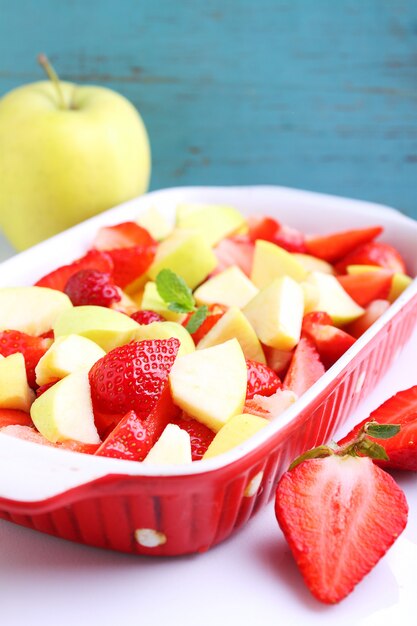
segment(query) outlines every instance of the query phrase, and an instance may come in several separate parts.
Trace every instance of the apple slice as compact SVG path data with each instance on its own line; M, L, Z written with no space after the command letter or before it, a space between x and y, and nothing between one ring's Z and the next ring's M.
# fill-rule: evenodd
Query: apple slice
M328 313L332 318L335 325L339 326L353 321L364 314L364 309L357 304L347 293L340 284L335 276L319 272L312 272L306 280L317 288L319 296L318 301L310 311L322 311Z
M62 378L79 369L86 368L91 368L93 364L106 354L104 350L91 340L79 335L72 334L70 335L58 337L55 341L39 361L35 369L36 379L37 385L43 385L48 384Z
M177 207L177 227L196 231L203 237L205 242L210 246L214 246L224 238L239 232L241 228L246 226L246 221L239 211L232 206L222 205L188 204L182 204Z
M299 282L305 280L308 273L303 266L294 255L277 245L267 241L261 240L255 241L255 248L251 275L251 279L255 286L261 289L268 286L274 279L284 276L288 276Z
M304 297L302 287L290 277L286 276L276 279L266 287L244 308L243 312L255 330L258 337L265 345L282 350L290 350L295 347L300 338L302 321L304 312Z
M154 281L162 269L168 268L182 277L190 288L193 289L204 280L215 268L217 264L217 259L210 247L199 233L191 231L176 229L172 234L159 244L154 261L148 271L148 276Z
M303 266L305 270L309 273L313 271L320 271L324 273L332 274L336 273L332 265L326 261L311 255L302 253L293 253L293 257Z
M18 330L34 336L40 335L50 330L58 316L65 311L72 309L72 304L67 295L54 289L39 287L14 287L10 288L0 288L0 330Z
M150 310L159 314L167 320L180 323L184 320L186 316L175 312L168 309L168 304L160 297L156 287L156 283L152 281L148 281L145 286L140 305L141 310Z
M241 413L245 402L247 382L247 370L245 358L237 339L233 339L222 344L202 350L177 358L173 366L169 376L171 391L174 402L187 413L216 432L233 416Z
M160 241L164 239L173 231L173 226L159 210L155 207L151 206L137 218L136 223L146 229L155 241Z
M244 354L245 358L254 360L262 363L266 363L264 352L253 328L245 316L238 307L231 307L222 316L205 336L200 341L197 346L198 349L203 349L218 345L234 338L238 340Z
M46 439L54 443L61 442L71 439L89 444L96 444L101 442L95 425L88 376L88 368L70 374L49 388L33 402L30 413L35 426Z
M194 297L199 306L203 305L220 304L227 306L234 306L243 308L259 291L251 281L247 277L240 268L236 266L232 266L208 280L195 290Z
M231 449L241 444L269 424L269 420L252 414L241 414L233 417L218 431L204 455L202 459L207 459L212 458L226 452Z
M87 338L94 342L107 352L114 348L125 344L131 341L139 326L135 321L128 316L110 309L98 306L87 305L74 307L61 314L56 320L53 329L56 338L65 335L76 334Z
M30 407L35 398L35 394L28 384L24 358L22 353L15 353L6 357L0 356L0 408L13 409L29 412Z
M167 322L153 322L147 325L145 324L141 324L134 334L133 339L137 341L159 339L166 339L175 338L180 341L180 347L178 353L179 356L191 353L195 351L195 344L189 332L184 327L177 323L165 321Z
M147 464L176 464L191 463L192 461L190 436L187 432L176 425L171 423L167 425L158 440L151 449L143 462Z

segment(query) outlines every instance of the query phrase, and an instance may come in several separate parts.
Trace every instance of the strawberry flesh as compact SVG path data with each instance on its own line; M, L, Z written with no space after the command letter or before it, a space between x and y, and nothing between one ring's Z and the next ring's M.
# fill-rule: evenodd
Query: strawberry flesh
M133 320L142 325L148 325L155 322L161 322L165 321L163 317L154 311L148 310L140 310L131 314L130 316Z
M299 397L313 385L325 372L325 368L320 359L318 352L313 343L306 336L301 338L294 351L290 365L284 380L284 388L291 390Z
M35 284L35 286L45 287L63 291L70 277L81 270L88 269L93 269L110 274L113 270L113 261L107 253L96 250L90 250L87 254L68 265L62 266L38 280Z
M345 231L334 233L328 235L311 237L307 239L306 244L307 249L310 254L331 263L337 262L351 252L360 245L368 243L382 233L383 228L379 226L369 228Z
M100 250L111 250L130 247L135 245L144 246L155 245L155 241L146 229L131 221L127 221L113 226L103 227L99 229L93 244L93 248Z
M380 299L387 299L389 295L392 283L393 275L391 271L381 269L381 270L339 276L338 280L344 289L358 305L365 307L370 304L373 300Z
M47 338L31 336L16 330L5 330L0 333L0 354L5 357L19 352L23 354L25 361L26 372L29 386L35 389L36 385L36 380L35 369L38 362L52 344L52 340Z
M254 244L247 236L234 236L222 240L213 250L217 258L218 264L212 275L217 274L234 265L238 266L247 276L250 276L253 262Z
M154 259L156 247L152 244L150 245L137 245L127 248L114 249L106 252L113 262L113 271L112 275L114 281L119 287L123 289L143 275L149 267Z
M208 307L209 314L197 330L193 333L191 335L196 346L202 338L208 333L224 314L227 310L226 306L217 304L213 304ZM186 327L190 319L193 315L193 313L189 313L186 317L182 323L182 325Z
M8 409L0 408L0 428L12 425L29 426L33 426L33 423L29 413L19 410L12 409Z
M281 381L275 372L271 368L264 364L250 359L246 359L247 371L247 379L248 377L246 399L247 401L257 395L269 396L273 395L276 391L282 387Z
M215 434L212 430L202 423L189 416L182 416L175 421L175 424L188 433L190 437L192 461L200 460L202 458L213 439Z
M300 232L292 228L282 225L276 220L270 217L261 217L255 216L249 219L249 238L254 242L257 240L263 240L271 242L291 252L306 253L306 249L305 236Z
M360 246L344 257L335 266L336 271L340 274L344 274L349 265L372 265L382 267L400 273L407 273L405 263L400 254L394 247L386 243L380 242L371 242Z
M64 291L68 296L74 306L90 305L108 307L112 304L121 300L121 296L117 287L112 280L110 274L104 273L97 270L87 269L78 272L70 277L64 289Z

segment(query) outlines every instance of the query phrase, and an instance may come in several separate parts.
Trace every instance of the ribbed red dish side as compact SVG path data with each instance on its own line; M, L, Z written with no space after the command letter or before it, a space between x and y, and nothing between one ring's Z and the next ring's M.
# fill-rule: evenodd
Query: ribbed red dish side
M345 367L337 378L286 427L251 453L229 465L207 473L187 476L150 477L109 476L81 486L41 502L22 502L0 499L0 517L18 524L76 542L108 549L147 555L170 556L204 551L224 540L234 531L246 523L255 512L273 496L276 483L292 459L305 450L329 440L335 431L378 382L410 335L417 319L417 295L401 309L398 314L379 331L362 352Z

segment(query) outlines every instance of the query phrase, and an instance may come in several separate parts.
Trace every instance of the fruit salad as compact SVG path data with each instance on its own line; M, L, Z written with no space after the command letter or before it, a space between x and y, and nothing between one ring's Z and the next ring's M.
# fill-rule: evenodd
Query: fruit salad
M243 217L234 207L225 205L183 204L177 207L175 224L171 225L155 208L135 220L100 228L82 257L39 278L33 286L0 288L0 433L82 453L154 464L184 464L211 458L234 448L275 420L325 373L388 308L412 281L399 251L379 238L383 229L378 226L321 235L300 232L268 216Z

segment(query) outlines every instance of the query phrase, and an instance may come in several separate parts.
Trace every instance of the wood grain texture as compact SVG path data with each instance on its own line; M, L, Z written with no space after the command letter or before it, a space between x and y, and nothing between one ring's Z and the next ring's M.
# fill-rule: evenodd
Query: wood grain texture
M276 183L383 202L417 217L417 3L413 0L233 0L117 0L59 0L0 0L0 95L22 83L42 79L34 57L40 51L47 51L63 78L84 83L98 83L122 92L140 109L149 131L153 150L152 189L172 185Z

